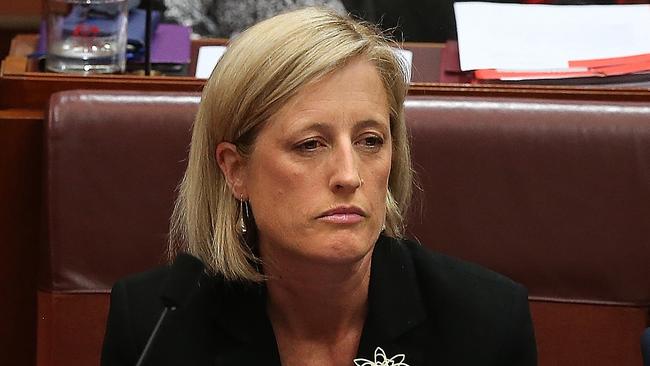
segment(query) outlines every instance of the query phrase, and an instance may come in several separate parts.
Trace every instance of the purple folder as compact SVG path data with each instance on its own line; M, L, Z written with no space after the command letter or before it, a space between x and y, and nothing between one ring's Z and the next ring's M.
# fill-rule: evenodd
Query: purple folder
M173 24L159 24L152 38L151 59L151 64L189 64L191 59L191 41L190 39L191 29L185 26ZM139 55L128 62L132 63L144 63L144 55Z

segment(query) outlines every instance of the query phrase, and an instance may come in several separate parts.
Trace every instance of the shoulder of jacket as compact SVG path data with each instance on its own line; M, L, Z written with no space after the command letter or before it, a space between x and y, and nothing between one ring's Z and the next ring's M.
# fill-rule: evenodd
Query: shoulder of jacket
M116 283L122 285L129 287L134 286L138 287L145 286L150 286L162 283L167 277L170 270L170 266L164 265L142 272L131 274L119 279Z
M517 291L526 291L524 287L506 276L478 264L431 250L420 243L406 239L394 239L404 250L408 252L413 261L414 269L421 283L436 282L441 285L451 286L468 289L480 287L492 290L499 290L508 292Z

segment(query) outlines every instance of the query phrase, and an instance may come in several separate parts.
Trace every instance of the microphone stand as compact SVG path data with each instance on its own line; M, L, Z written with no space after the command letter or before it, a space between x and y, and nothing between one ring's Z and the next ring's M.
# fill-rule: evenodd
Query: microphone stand
M168 307L166 306L160 316L148 340L135 366L142 366L145 359L154 340L155 339L160 328L169 311L173 311L177 308L173 307Z
M152 6L152 0L146 0L146 9L145 32L145 61L144 59L145 67L145 76L150 76L151 72L151 28Z
M139 357L136 366L142 366L159 331L162 324L170 312L173 312L186 304L192 292L198 285L199 278L203 272L204 268L204 264L199 259L188 254L179 254L172 265L161 296L164 308Z

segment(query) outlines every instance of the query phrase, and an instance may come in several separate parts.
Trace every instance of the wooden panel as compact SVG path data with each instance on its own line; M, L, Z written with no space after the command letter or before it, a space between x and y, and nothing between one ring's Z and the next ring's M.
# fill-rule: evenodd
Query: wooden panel
M6 46L13 36L17 33L21 33L38 31L43 7L40 0L22 0L18 1L4 0L0 2L0 54L3 58L6 53Z
M175 77L165 78L161 77L154 81L147 81L137 76L114 78L103 76L71 76L63 78L57 75L47 76L28 74L24 76L8 76L0 79L0 108L20 108L45 110L49 98L53 93L64 90L83 89L126 90L145 90L201 92L203 82L192 78L185 78Z
M0 1L0 14L7 15L39 15L41 11L42 7L42 0L22 0L18 1Z
M0 206L0 291L2 298L0 306L0 353L3 365L33 365L35 350L36 279L40 220L41 197L40 193L41 171L41 140L43 115L41 111L10 110L0 112L0 198L2 202Z
M39 351L36 364L38 366L99 365L101 352L110 300L109 294L60 294L38 291L38 341Z
M22 17L8 19L4 16L0 14L0 59L4 59L9 53L11 44L15 38L21 33L29 33L38 32L39 22L39 16L27 17L29 16L20 16Z
M648 308L642 307L611 306L549 302L531 301L530 306L535 330L538 349L538 361L540 366L606 366L610 365L627 366L639 366L643 363L640 349L640 337L649 320Z

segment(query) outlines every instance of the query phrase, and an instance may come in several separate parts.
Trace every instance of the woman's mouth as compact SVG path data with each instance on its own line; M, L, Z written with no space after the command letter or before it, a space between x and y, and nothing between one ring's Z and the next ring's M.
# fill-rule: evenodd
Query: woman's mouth
M321 221L337 224L354 224L362 221L366 215L364 211L358 207L354 206L340 206L333 209L327 211L320 215L317 219Z

